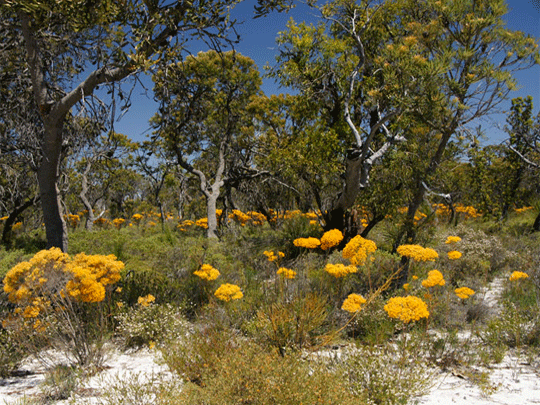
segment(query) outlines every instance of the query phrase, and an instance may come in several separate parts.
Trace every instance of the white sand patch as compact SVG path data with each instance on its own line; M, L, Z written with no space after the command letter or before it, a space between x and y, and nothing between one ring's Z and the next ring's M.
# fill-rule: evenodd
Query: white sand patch
M490 369L476 369L477 375L483 372L488 373L488 380L481 384L473 383L468 374L457 372L450 372L440 373L434 386L429 394L413 400L412 404L425 405L440 405L453 404L484 405L494 404L511 405L540 404L540 359L537 359L536 365L525 362L513 355L507 355L501 363L493 365Z
M103 389L107 388L113 383L138 379L142 382L152 380L157 377L166 379L172 376L166 365L158 364L159 352L154 350L143 349L138 351L129 353L121 353L117 351L112 351L105 362L102 371L89 378L85 379L76 390L72 399L55 402L59 405L77 403L77 398L84 398L84 403L97 403L98 401L92 401L92 397L98 398ZM14 404L24 398L38 398L43 391L42 383L45 379L45 370L37 361L26 361L21 368L19 376L0 380L0 405Z

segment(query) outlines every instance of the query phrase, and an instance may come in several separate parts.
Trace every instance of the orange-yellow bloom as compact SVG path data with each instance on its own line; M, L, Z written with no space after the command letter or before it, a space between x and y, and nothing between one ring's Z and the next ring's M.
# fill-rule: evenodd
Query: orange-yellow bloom
M400 319L403 323L408 323L412 321L417 321L420 319L429 317L429 312L426 303L421 299L415 296L408 296L406 297L395 297L390 299L384 307L384 309L391 318Z
M347 299L343 302L341 309L342 309L351 313L354 313L359 311L362 309L362 305L366 303L366 299L360 295L358 294L353 294L355 293L348 295Z

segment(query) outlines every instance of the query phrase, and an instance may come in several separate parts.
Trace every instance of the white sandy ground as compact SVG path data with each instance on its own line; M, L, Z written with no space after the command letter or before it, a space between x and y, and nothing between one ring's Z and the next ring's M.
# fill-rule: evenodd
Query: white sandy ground
M495 391L488 394L458 372L440 372L435 379L430 394L412 399L411 404L424 405L464 404L471 405L517 405L540 404L540 359L529 363L512 355L507 355L501 363L493 366L490 371L489 386ZM142 350L132 353L114 353L106 363L107 368L95 376L88 379L72 400L60 401L56 405L64 405L81 402L86 404L96 403L102 389L114 381L136 377L140 378L161 376L160 378L171 377L165 366L155 363L155 358L158 353L154 351ZM33 374L21 377L16 377L0 380L0 404L15 404L25 396L29 398L37 396L41 391L40 385L44 379L43 370L35 363L27 363L22 369L32 370Z
M430 392L426 395L412 399L411 405L445 405L455 404L478 405L517 405L540 404L540 359L538 355L533 359L527 359L510 352L500 364L492 365L491 369L477 369L478 373L485 372L489 373L489 380L480 386L470 381L470 369L465 375L458 371L438 372L435 377ZM167 379L173 377L166 367L155 360L160 356L158 351L145 349L130 353L123 353L112 351L105 363L103 371L84 381L82 388L76 390L76 396L70 400L58 401L56 405L99 403L98 399L104 387L110 386L111 382L136 378L149 380L156 379ZM36 361L23 363L21 371L28 371L27 375L0 380L0 405L9 405L22 404L21 399L25 397L29 398L38 396L42 391L41 385L45 377L43 368ZM502 286L501 280L496 280L484 294L484 300L492 307L496 307L497 296ZM131 405L126 401L124 405Z

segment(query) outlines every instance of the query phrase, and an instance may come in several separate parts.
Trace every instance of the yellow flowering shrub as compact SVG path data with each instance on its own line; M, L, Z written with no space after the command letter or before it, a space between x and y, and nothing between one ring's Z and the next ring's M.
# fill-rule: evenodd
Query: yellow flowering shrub
M320 240L316 238L312 237L308 237L310 238L298 238L293 241L294 246L306 248L310 249L314 249L320 246L321 244Z
M148 294L147 296L142 297L142 296L138 298L138 304L142 306L143 307L147 307L152 304L155 300L155 298L152 294Z
M115 218L112 222L114 226L118 229L120 229L123 224L125 223L125 219L121 218Z
M427 279L422 281L422 286L428 288L436 286L443 286L445 285L445 281L443 276L441 272L437 270L433 270L428 273L428 277Z
M277 274L282 276L287 279L293 279L295 278L297 273L294 270L282 267L277 270Z
M433 249L429 248L425 248L421 246L417 245L402 245L397 248L397 253L403 256L410 258L414 260L423 262L428 261L435 261L438 257L438 253Z
M284 257L285 256L283 252L279 251L276 255L273 251L264 251L263 254L267 257L268 261L273 262L274 262Z
M475 291L467 287L462 287L455 289L455 293L459 298L463 299L467 299L471 296L475 294Z
M101 217L94 220L93 224L101 228L106 228L109 224L110 223L108 219Z
M75 228L77 227L80 221L80 216L75 214L68 214L67 216L68 222L70 227Z
M359 311L362 309L362 305L366 303L366 299L360 295L358 294L353 293L353 294L348 295L347 299L345 299L342 305L341 309L351 313L354 313Z
M453 244L461 241L461 238L458 236L448 236L445 242L447 244Z
M215 292L214 295L220 300L228 302L227 301L240 299L244 296L239 286L233 284L225 283L220 286Z
M330 264L330 263L326 265L324 269L326 272L334 277L339 278L347 276L348 274L355 273L358 271L357 267L353 265L346 266L343 264L339 263L335 264Z
M449 260L456 260L460 258L461 258L462 254L461 252L457 251L451 251L447 253Z
M138 223L143 217L143 215L138 213L137 213L132 216L132 220Z
M5 327L24 335L27 342L20 342L30 350L41 350L43 342L63 352L70 359L82 365L90 361L97 361L100 357L101 344L93 344L103 339L103 327L110 315L110 306L101 304L107 294L112 292L112 285L120 280L124 264L116 259L115 255L87 255L83 253L71 257L56 247L36 253L30 260L18 264L8 271L3 281L4 291L15 307ZM41 345L33 346L36 341L42 342Z
M343 258L348 259L351 263L351 264L356 266L365 264L365 262L369 254L377 250L376 244L372 241L364 238L359 235L357 235L348 242L344 248L342 252Z
M327 250L338 245L343 239L343 235L341 231L337 229L333 229L324 233L320 240L321 244L321 249L326 250Z
M429 318L429 312L426 303L421 298L414 296L408 296L404 297L392 297L384 307L384 309L390 318L398 319L405 323L408 323L412 321L417 321L423 318Z
M195 221L195 225L200 227L204 229L207 229L208 227L208 220L205 216L205 218L201 218Z
M219 271L208 264L203 264L200 269L194 272L193 274L204 280L211 281L216 279L219 277L220 273Z
M253 225L257 225L259 226L263 225L266 220L266 217L262 214L258 212L253 211L249 211L247 214L250 218L252 222Z
M528 274L520 271L514 271L509 278L510 281L514 281L525 278L528 278L529 276Z
M6 275L4 279L4 290L12 302L22 305L38 297L56 294L67 295L81 302L101 302L105 297L105 287L120 281L120 272L124 268L124 264L116 259L115 255L88 255L81 253L72 258L57 248L52 248L38 252L34 257L27 262L22 262L13 267ZM60 286L51 286L48 279L55 283L62 282L66 284Z

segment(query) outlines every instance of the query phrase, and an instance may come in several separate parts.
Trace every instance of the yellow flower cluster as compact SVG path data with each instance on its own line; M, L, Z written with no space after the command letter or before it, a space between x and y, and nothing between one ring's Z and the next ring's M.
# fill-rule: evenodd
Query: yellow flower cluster
M362 309L362 305L366 303L366 299L360 295L358 294L353 294L355 293L348 295L347 299L343 302L341 309L351 313L354 313L359 311Z
M67 217L69 224L72 228L76 228L80 221L80 216L75 214L68 214Z
M117 261L115 255L88 255L81 253L74 257L69 266L65 269L72 274L72 280L68 281L66 285L66 290L69 295L83 302L101 302L105 297L105 286L114 284L121 279L120 273L124 267L124 263Z
M219 277L220 273L219 271L208 264L203 264L200 269L194 272L193 274L204 280L211 281L216 279Z
M333 229L324 233L320 240L321 245L321 249L326 250L327 250L338 245L343 239L343 235L341 231L337 229Z
M376 243L372 241L364 238L359 235L357 235L348 242L344 248L342 252L343 258L348 259L351 263L351 264L356 266L365 264L365 262L369 254L377 250Z
M14 315L20 315L23 319L32 320L34 328L45 329L44 323L37 319L38 315L48 316L51 310L60 311L65 310L66 300L70 300L73 303L94 303L103 301L106 294L106 286L116 283L120 278L120 273L124 266L122 262L116 260L116 256L88 255L82 253L71 258L56 247L36 253L29 261L19 263L9 271L3 281L4 285L4 292L8 294L9 300L17 305L14 311Z
M422 281L422 285L426 288L428 288L436 286L443 286L445 285L445 281L441 272L437 270L433 270L428 273L428 277L427 279Z
M294 270L282 267L277 270L277 274L282 276L287 279L293 279L295 278L297 273Z
M137 213L132 216L132 220L138 223L143 217L143 215L141 214Z
M515 281L524 278L528 278L529 276L528 274L520 271L514 271L509 278L510 281Z
M65 286L50 286L61 293L63 299L66 293L77 300L83 302L101 302L105 297L105 287L120 280L120 273L124 266L122 262L116 260L115 255L87 255L83 253L78 254L72 259L58 248L39 251L29 262L22 262L12 268L6 275L4 282L4 290L12 302L21 303L26 300L32 300L39 296L56 293L53 291L49 291L44 288L49 279L56 279L57 284L65 282Z
M448 236L445 242L447 244L453 244L461 241L461 238L458 236Z
M480 217L481 215L474 207L470 206L455 205L455 211L458 213L463 213L465 217L465 219L474 218Z
M272 251L264 251L263 253L268 259L268 261L273 262L284 257L285 256L283 252L279 251L278 251L277 255Z
M299 238L294 240L293 243L295 246L300 247L311 249L318 248L321 244L320 240L316 238L312 237L307 237L309 238Z
M399 319L404 323L408 323L412 321L417 321L420 319L429 317L429 312L426 303L418 297L414 296L408 296L404 297L392 297L384 307L384 309L390 318Z
M416 261L435 261L438 257L437 252L433 249L429 248L425 248L421 246L417 245L412 245L402 245L397 248L397 253L403 256L408 257Z
M239 286L227 283L220 285L220 287L215 291L214 295L220 300L228 302L227 301L240 299L244 296Z
M201 218L197 220L196 219L195 225L205 229L209 228L208 227L208 220L205 216L205 218Z
M263 225L266 220L266 217L262 214L258 212L252 211L250 211L246 214L250 217L253 224L254 225L259 225L259 226Z
M234 209L231 214L228 215L229 219L233 219L238 221L242 226L245 226L246 224L251 218L250 216L237 209Z
M123 224L125 223L125 219L121 218L115 218L112 222L114 226L118 229L120 229Z
M326 272L334 277L338 278L347 276L348 274L355 273L358 271L357 267L353 265L345 266L346 265L340 263L336 264L332 264L328 263L324 269Z
M447 254L449 259L452 260L456 260L462 257L462 253L454 250L455 251L451 251Z
M155 301L155 297L153 295L149 294L146 296L142 297L142 296L138 298L138 304L144 307L147 307Z
M180 222L179 223L177 226L181 231L185 231L187 227L191 227L191 226L195 225L195 222L191 220L184 220Z
M455 293L459 298L463 299L467 299L471 296L475 294L475 291L467 287L462 287L455 289Z

